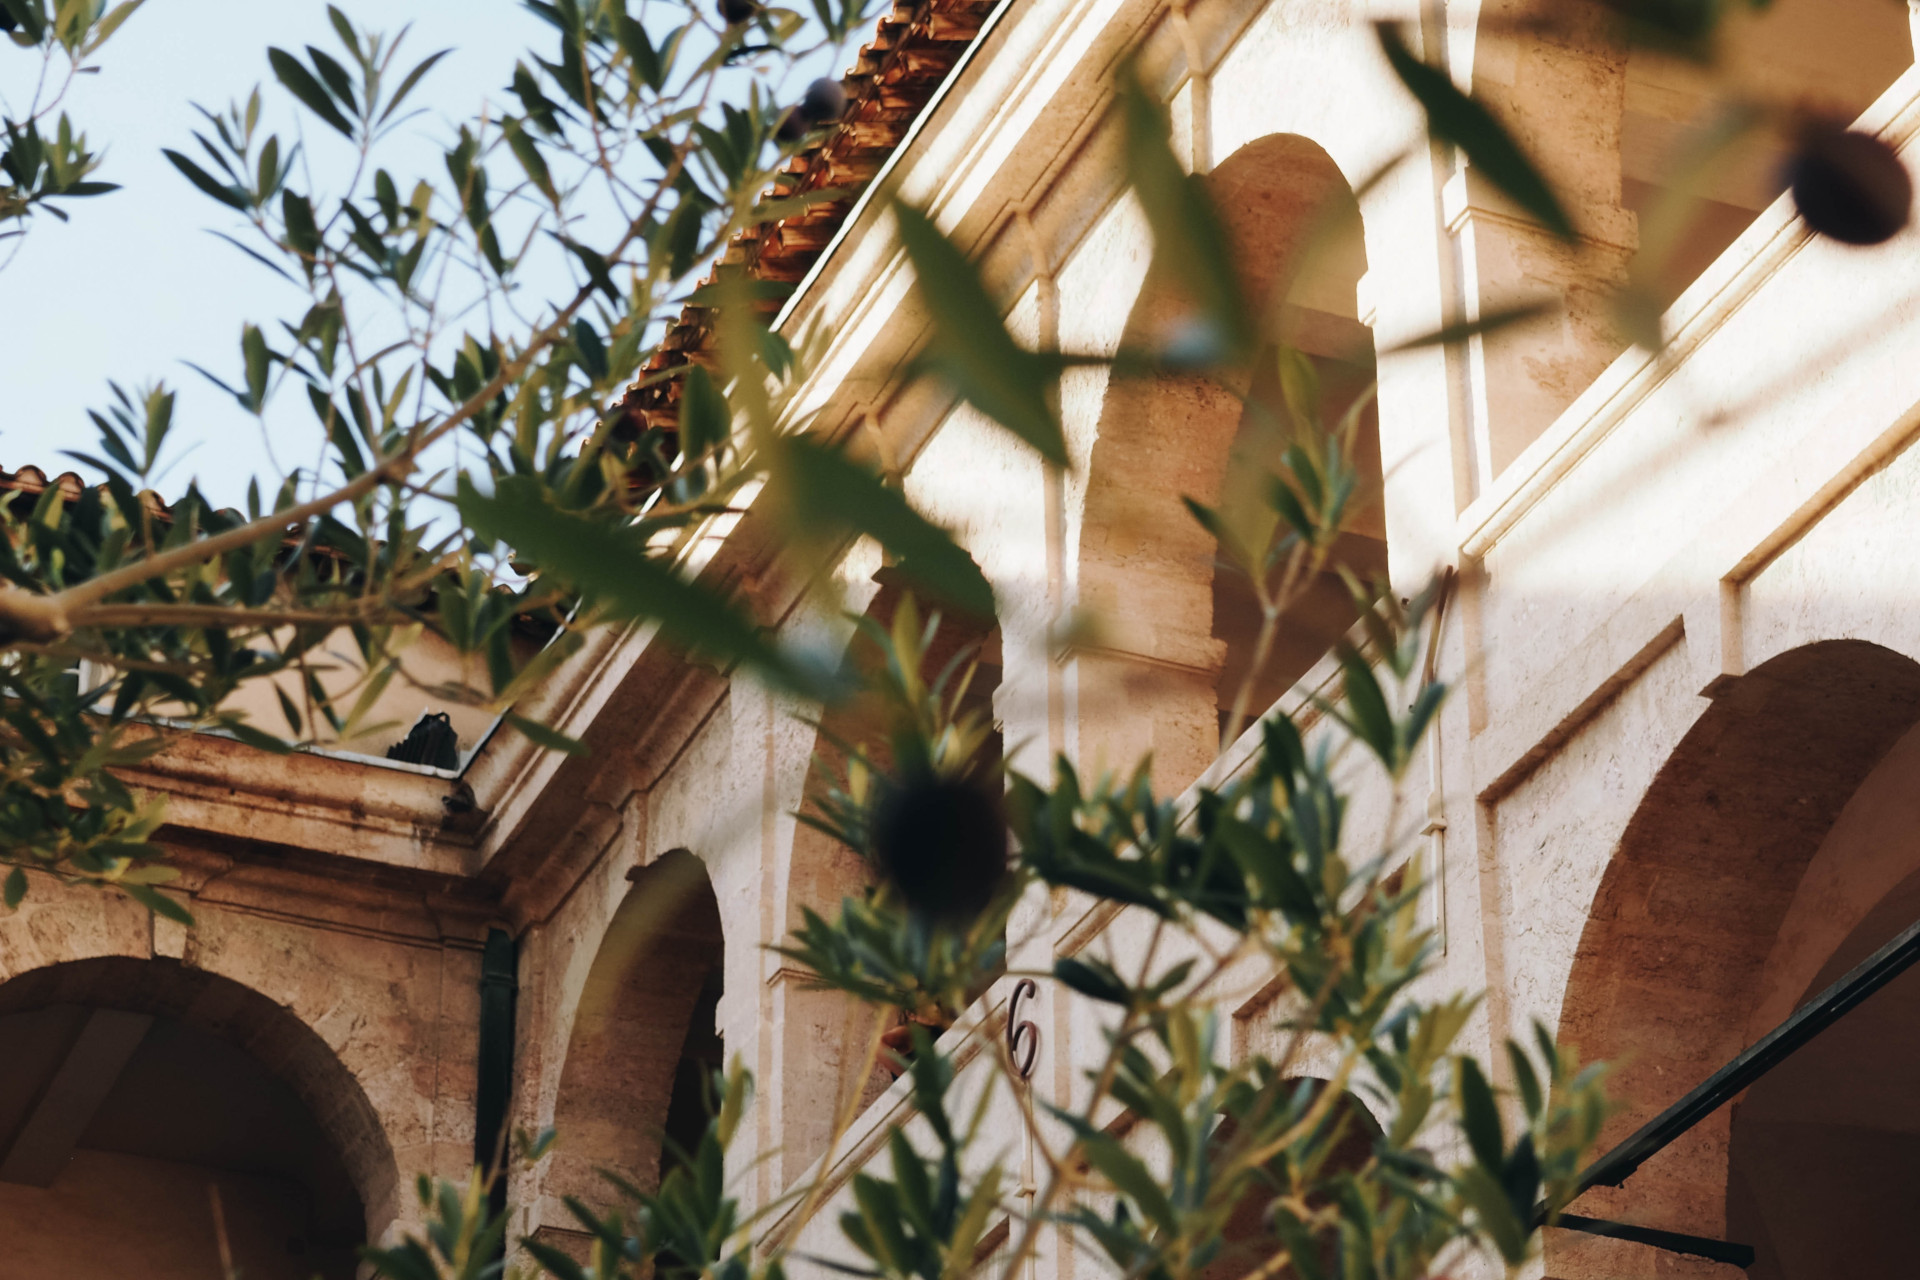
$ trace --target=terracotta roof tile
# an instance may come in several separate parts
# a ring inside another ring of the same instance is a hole
[[[835,126],[797,153],[781,170],[770,196],[785,198],[830,188],[847,188],[846,194],[813,206],[804,214],[738,233],[704,284],[713,281],[722,267],[739,267],[754,279],[796,284],[805,277],[849,215],[862,189],[881,169],[982,28],[996,0],[898,0],[841,80],[849,105]],[[686,307],[643,370],[648,377],[701,358],[713,340],[708,309]],[[676,435],[680,378],[632,388],[619,402],[624,427],[635,435],[651,426]],[[762,305],[771,315],[780,304],[770,301]]]

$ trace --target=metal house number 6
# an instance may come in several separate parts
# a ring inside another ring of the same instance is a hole
[[[1009,998],[1006,1028],[1006,1044],[1011,1066],[1020,1079],[1029,1078],[1036,1059],[1039,1045],[1039,1028],[1032,1020],[1019,1018],[1022,1001],[1037,995],[1037,985],[1032,978],[1023,978],[1016,983]]]

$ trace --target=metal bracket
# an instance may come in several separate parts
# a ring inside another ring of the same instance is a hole
[[[1594,1186],[1619,1186],[1650,1159],[1920,960],[1920,921],[1915,922],[1796,1012],[1582,1172],[1576,1185],[1575,1196]],[[1745,1267],[1753,1262],[1754,1250],[1746,1245],[1563,1213],[1554,1222],[1563,1228],[1626,1240]],[[1535,1224],[1545,1223],[1548,1208],[1544,1202],[1536,1208]]]
[[[1571,1214],[1562,1214],[1552,1225],[1597,1236],[1620,1239],[1651,1246],[1675,1253],[1700,1257],[1746,1269],[1755,1261],[1755,1249],[1748,1245]]]
[[[1816,997],[1805,1004],[1774,1029],[1581,1173],[1577,1189],[1620,1185],[1646,1161],[1732,1099],[1829,1026],[1920,960],[1920,922],[1916,922]]]

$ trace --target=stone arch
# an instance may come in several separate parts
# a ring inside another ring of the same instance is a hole
[[[1278,407],[1278,378],[1264,373],[1249,386],[1227,386],[1203,377],[1163,374],[1146,381],[1115,379],[1107,387],[1091,455],[1077,558],[1077,599],[1105,628],[1099,647],[1081,648],[1077,659],[1079,756],[1087,767],[1126,768],[1150,751],[1158,788],[1178,791],[1217,755],[1225,705],[1249,663],[1257,619],[1249,584],[1216,566],[1217,544],[1186,512],[1182,497],[1217,503],[1232,476],[1257,476],[1267,470],[1275,433],[1255,429],[1261,414],[1246,403]],[[1358,316],[1357,288],[1367,266],[1359,208],[1343,173],[1319,144],[1297,134],[1272,134],[1241,147],[1206,175],[1250,297],[1274,317],[1273,330],[1311,360],[1321,374],[1323,413],[1335,419],[1373,377],[1373,338]],[[1251,714],[1263,713],[1354,619],[1345,591],[1331,574],[1298,605],[1256,686]],[[1364,576],[1386,570],[1377,421],[1368,409],[1355,443],[1365,496],[1339,555]],[[1121,341],[1129,345],[1176,339],[1188,309],[1175,283],[1150,277],[1132,307]]]
[[[704,1090],[707,1074],[725,1061],[716,1021],[724,947],[723,924],[705,864],[687,849],[672,849],[629,873],[631,884],[603,934],[579,996],[560,1074],[552,1121],[558,1140],[543,1182],[543,1193],[555,1203],[541,1217],[543,1235],[557,1231],[564,1240],[574,1219],[557,1202],[570,1194],[591,1205],[607,1205],[615,1196],[600,1171],[616,1174],[644,1190],[657,1186],[663,1168],[664,1136],[685,1147],[705,1129]]]
[[[357,1078],[320,1036],[290,1009],[238,981],[170,959],[99,956],[58,962],[25,971],[0,984],[0,1037],[8,1045],[0,1095],[10,1159],[34,1160],[20,1149],[29,1134],[67,1129],[71,1164],[52,1177],[52,1193],[68,1175],[164,1188],[193,1181],[189,1208],[207,1206],[199,1175],[221,1184],[230,1238],[252,1276],[352,1276],[355,1245],[380,1238],[400,1213],[399,1170],[384,1126]],[[138,1244],[142,1274],[169,1275],[168,1262],[192,1269],[191,1259],[215,1260],[210,1208],[203,1232],[177,1220],[166,1223],[166,1243]],[[45,1114],[57,1083],[64,1097],[89,1097],[93,1108],[83,1131],[74,1130],[81,1116]],[[49,1233],[72,1218],[71,1208],[48,1203],[43,1220]],[[105,1266],[112,1250],[90,1235],[81,1254]],[[67,1258],[59,1274],[92,1275],[82,1264]],[[112,1226],[145,1222],[132,1208]],[[19,1258],[26,1233],[15,1233],[8,1247]],[[91,1075],[99,1086],[92,1095],[76,1083]]]
[[[870,1007],[843,993],[809,988],[803,974],[782,970],[775,1021],[780,1037],[778,1145],[778,1185],[788,1186],[824,1153],[838,1119],[851,1101],[856,1113],[888,1088],[893,1076],[882,1068],[856,1079],[865,1063],[875,1016]],[[860,855],[805,823],[796,823],[788,866],[781,938],[802,926],[807,909],[832,919],[844,899],[861,897],[873,883],[872,871]],[[990,714],[1003,667],[998,626],[941,609],[940,624],[924,667],[930,679],[965,652],[977,666],[966,700]],[[824,709],[811,745],[815,763],[810,761],[801,803],[804,813],[828,785],[821,764],[838,776],[845,763],[841,742],[872,741],[881,729],[870,708],[857,701]],[[861,614],[888,627],[907,589],[888,569],[881,568]],[[842,660],[855,665],[879,659],[869,643],[857,632],[849,638]],[[917,605],[923,624],[939,606],[921,601]],[[1003,749],[997,733],[986,749],[997,758]]]
[[[1920,663],[1865,640],[1827,640],[1784,651],[1730,684],[1684,736],[1643,796],[1599,885],[1577,948],[1562,1009],[1560,1035],[1587,1057],[1617,1062],[1612,1089],[1627,1104],[1609,1126],[1602,1145],[1617,1141],[1690,1089],[1750,1042],[1766,996],[1767,972],[1811,865],[1867,779],[1920,718]],[[1580,1210],[1713,1237],[1725,1232],[1730,1115],[1724,1108],[1642,1168],[1622,1189],[1595,1189]],[[1549,1275],[1585,1274],[1573,1255],[1588,1243],[1559,1240],[1549,1246]],[[1605,1260],[1613,1275],[1655,1265],[1643,1250]],[[1803,988],[1784,997],[1789,1007],[1809,993]]]

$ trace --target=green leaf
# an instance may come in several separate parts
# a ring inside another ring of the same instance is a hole
[[[314,269],[313,259],[317,256],[321,240],[311,205],[307,198],[289,189],[282,192],[281,209],[288,243],[302,258],[302,265],[311,279]]]
[[[353,125],[340,110],[312,74],[294,56],[274,46],[268,50],[268,60],[278,80],[305,106],[328,125],[350,139],[354,136]]]
[[[1048,390],[1056,371],[1052,362],[1016,343],[973,266],[922,211],[897,200],[893,206],[903,244],[915,269],[919,291],[932,315],[934,333],[917,366],[946,380],[955,392],[1059,466],[1067,465],[1064,435],[1049,403]]]
[[[278,185],[280,169],[279,143],[276,135],[270,135],[261,148],[256,167],[258,196],[263,201],[270,197]]]
[[[615,35],[621,48],[627,55],[637,75],[651,88],[658,92],[663,82],[663,73],[660,58],[641,23],[624,13],[617,13],[614,18]]]
[[[1430,347],[1451,345],[1531,321],[1557,312],[1561,305],[1557,300],[1547,299],[1484,312],[1478,319],[1459,321],[1396,343],[1377,352],[1379,357]]]
[[[191,159],[172,149],[163,149],[163,155],[195,186],[207,195],[235,210],[246,212],[250,207],[248,199],[238,188],[220,183]]]
[[[1461,149],[1475,168],[1516,204],[1556,235],[1571,241],[1575,236],[1573,225],[1546,180],[1486,107],[1461,92],[1448,74],[1416,58],[1406,46],[1396,24],[1382,22],[1376,26],[1381,46],[1392,69],[1424,109],[1432,135]]]
[[[852,1190],[870,1238],[877,1247],[872,1256],[884,1267],[897,1274],[910,1271],[914,1251],[903,1230],[897,1192],[894,1186],[864,1173],[857,1173],[852,1180]]]
[[[1502,1183],[1482,1166],[1466,1166],[1455,1177],[1464,1199],[1476,1210],[1481,1229],[1493,1242],[1507,1262],[1516,1264],[1526,1259],[1528,1232],[1514,1213]]]
[[[604,257],[594,250],[561,236],[553,236],[575,256],[593,284],[603,292],[615,306],[623,305],[623,296],[618,286],[612,279],[609,265]]]
[[[690,364],[684,377],[679,419],[683,454],[688,458],[701,459],[725,444],[732,430],[732,411],[724,395],[706,369],[697,364]]]
[[[1461,1056],[1456,1059],[1456,1092],[1461,1114],[1460,1121],[1476,1160],[1497,1175],[1505,1166],[1505,1143],[1501,1121],[1493,1092],[1479,1066],[1472,1058]]]
[[[1502,1172],[1501,1181],[1515,1218],[1523,1223],[1530,1220],[1534,1212],[1541,1187],[1541,1166],[1531,1133],[1523,1133],[1516,1145]]]
[[[572,325],[573,344],[581,366],[595,385],[608,378],[609,368],[606,347],[591,324],[583,317],[576,317]]]
[[[1513,1040],[1508,1040],[1506,1047],[1516,1084],[1527,1114],[1531,1118],[1536,1118],[1540,1115],[1544,1102],[1544,1096],[1537,1075],[1523,1048]]]
[[[4,902],[5,908],[10,911],[16,908],[23,899],[28,886],[28,880],[23,868],[15,866],[10,871],[0,892],[0,902]]]
[[[577,739],[564,734],[541,722],[509,711],[505,715],[506,720],[537,746],[576,757],[585,757],[591,754],[589,748]]]
[[[1233,567],[1250,576],[1259,571],[1260,566],[1247,544],[1225,520],[1221,511],[1183,495],[1182,500],[1192,518],[1219,543],[1223,559]]]
[[[45,32],[45,17],[42,0],[4,0],[6,10],[12,15],[19,29],[12,34],[16,43],[25,43],[30,45],[39,43]],[[33,128],[30,120],[27,128]]]
[[[221,726],[241,742],[259,749],[282,755],[289,754],[292,750],[291,744],[276,736],[265,732],[237,719],[228,719]]]
[[[262,331],[255,325],[247,324],[243,326],[242,347],[247,395],[249,406],[256,414],[262,411],[265,405],[270,364],[270,355]]]
[[[143,4],[145,0],[124,0],[106,14],[96,27],[91,37],[81,49],[82,57],[98,49]]]
[[[651,619],[659,624],[662,635],[672,643],[701,652],[724,663],[744,662],[786,687],[805,691],[813,685],[748,619],[710,588],[684,579],[670,563],[650,553],[646,545],[649,526],[618,525],[555,507],[533,477],[503,477],[492,496],[482,495],[462,475],[457,502],[461,514],[482,536],[503,541],[545,573],[576,587],[617,619]]]
[[[304,732],[304,720],[297,707],[284,689],[275,684],[274,690],[283,715],[291,733],[297,736]]]
[[[1340,669],[1344,675],[1348,720],[1388,770],[1399,770],[1398,740],[1394,734],[1394,715],[1386,704],[1386,695],[1380,691],[1380,683],[1364,655],[1351,645],[1341,645],[1340,650]]]
[[[383,124],[398,108],[423,77],[437,62],[448,54],[452,50],[441,50],[427,57],[414,67],[402,81],[376,123]]]
[[[128,896],[148,908],[152,913],[190,927],[194,925],[194,919],[184,906],[174,899],[149,886],[135,883],[121,882],[118,887]]]
[[[889,1137],[889,1146],[895,1177],[899,1207],[920,1236],[934,1236],[938,1231],[934,1218],[935,1210],[933,1189],[923,1160],[913,1149],[902,1128],[894,1128]]]
[[[1054,977],[1065,985],[1082,995],[1094,1000],[1126,1007],[1132,1004],[1132,994],[1127,985],[1112,968],[1099,961],[1084,961],[1070,957],[1060,957],[1054,962]]]
[[[172,417],[175,400],[174,394],[157,385],[149,391],[145,405],[144,453],[145,463],[141,470],[143,475],[154,467],[172,423]]]
[[[1166,114],[1130,69],[1122,73],[1119,88],[1126,129],[1127,174],[1153,233],[1155,264],[1162,277],[1186,292],[1227,347],[1223,355],[1245,354],[1251,346],[1252,325],[1238,270],[1230,257],[1225,229],[1201,178],[1187,172],[1171,149]]]
[[[305,48],[315,68],[334,97],[344,104],[349,111],[358,112],[358,105],[350,76],[341,64],[323,51],[310,45]]]
[[[1150,1221],[1170,1236],[1178,1234],[1180,1226],[1172,1206],[1158,1181],[1143,1162],[1122,1147],[1109,1135],[1095,1131],[1082,1134],[1081,1147],[1090,1163],[1122,1193],[1134,1201]]]
[[[503,132],[511,150],[529,179],[551,201],[557,201],[558,197],[549,169],[536,144],[518,120],[508,119],[503,126]]]
[[[994,616],[993,591],[975,561],[943,530],[915,511],[900,491],[887,487],[878,475],[850,459],[843,451],[800,436],[787,436],[775,441],[771,468],[781,508],[807,533],[820,528],[853,530],[870,536],[898,558],[898,570],[936,598],[981,619]]]
[[[529,1237],[521,1239],[521,1246],[547,1271],[560,1280],[589,1280],[589,1274],[568,1255],[556,1248]]]
[[[329,20],[342,42],[348,49],[357,52],[359,48],[358,36],[349,18],[336,5],[328,4],[327,11]]]

